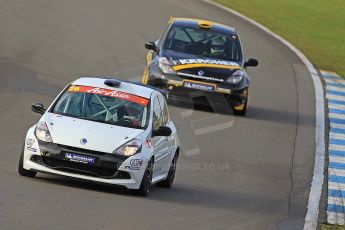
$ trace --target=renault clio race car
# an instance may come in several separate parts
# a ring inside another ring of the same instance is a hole
[[[152,183],[165,187],[171,187],[174,179],[179,150],[179,141],[174,123],[170,119],[165,97],[160,91],[146,85],[111,79],[89,78],[81,78],[69,84],[46,110],[41,103],[32,104],[32,110],[43,115],[38,122],[28,130],[20,157],[18,171],[21,176],[33,177],[39,172],[50,173],[97,182],[122,186],[133,190],[136,194],[145,195],[150,191]]]
[[[235,29],[224,25],[212,22],[195,19],[181,18],[171,18],[167,28],[158,41],[145,43],[145,48],[149,50],[146,57],[147,66],[144,71],[142,79],[142,83],[158,87],[167,89],[171,96],[183,98],[191,94],[197,93],[201,95],[210,94],[219,94],[225,96],[226,102],[233,108],[234,114],[244,116],[246,112],[248,104],[248,92],[250,83],[250,79],[246,72],[246,67],[259,65],[257,59],[251,59],[244,61],[239,37]]]

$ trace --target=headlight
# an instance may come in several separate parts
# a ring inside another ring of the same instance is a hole
[[[120,147],[116,149],[113,153],[120,155],[127,156],[131,156],[139,152],[140,152],[142,145],[142,141],[135,139],[132,140],[126,143]]]
[[[170,63],[167,58],[163,57],[160,57],[158,61],[158,66],[163,73],[168,74],[172,74],[176,73],[173,69]]]
[[[236,70],[227,80],[228,83],[235,84],[239,83],[243,79],[244,73],[244,72],[240,70]]]
[[[36,136],[38,140],[44,141],[47,142],[51,142],[53,141],[49,131],[45,122],[43,121],[39,121],[36,126],[35,133]]]

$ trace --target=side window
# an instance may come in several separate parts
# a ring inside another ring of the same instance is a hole
[[[167,33],[170,28],[170,24],[164,31],[161,35],[158,40],[158,47],[161,47],[163,41]]]
[[[161,125],[162,115],[162,113],[159,101],[157,95],[154,99],[153,104],[153,130],[157,130]]]
[[[165,97],[159,96],[159,100],[162,110],[162,125],[165,126],[166,126],[169,120],[169,113],[166,101],[164,98]]]

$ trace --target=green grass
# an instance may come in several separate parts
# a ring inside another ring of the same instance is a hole
[[[311,61],[320,69],[336,72],[345,78],[345,0],[213,0],[231,8],[261,23],[289,41],[306,54]]]
[[[343,226],[328,225],[322,224],[320,228],[320,230],[345,230],[345,227]]]

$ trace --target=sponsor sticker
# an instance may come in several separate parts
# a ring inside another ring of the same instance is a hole
[[[95,158],[72,153],[65,153],[65,158],[69,159],[71,161],[82,163],[90,164],[94,164],[95,162]]]
[[[142,165],[143,161],[142,159],[133,159],[131,160],[130,161],[130,165],[133,166],[139,166],[140,167]]]
[[[187,81],[185,82],[184,83],[184,87],[189,88],[191,88],[201,90],[213,92],[214,90],[214,86],[210,85],[203,84],[192,82]]]
[[[149,100],[145,98],[131,94],[119,91],[101,88],[88,86],[79,86],[73,85],[68,88],[68,92],[75,92],[88,93],[95,94],[117,98],[137,103],[142,105],[147,106]]]
[[[211,64],[228,66],[239,67],[239,65],[238,63],[224,60],[204,59],[170,59],[170,63],[173,65],[178,65],[195,64]]]
[[[28,150],[33,152],[37,152],[37,149],[32,147],[34,145],[35,141],[36,140],[28,138],[26,142],[26,146]]]
[[[125,166],[125,169],[130,170],[140,170],[140,167],[138,166]]]
[[[150,140],[148,139],[147,138],[144,142],[144,143],[147,148],[151,148],[152,146],[152,144]]]
[[[33,152],[37,152],[37,149],[36,148],[28,147],[27,148],[28,150]]]
[[[125,166],[125,169],[134,170],[140,170],[141,165],[142,167],[143,160],[141,159],[131,159],[130,161],[130,165]]]

